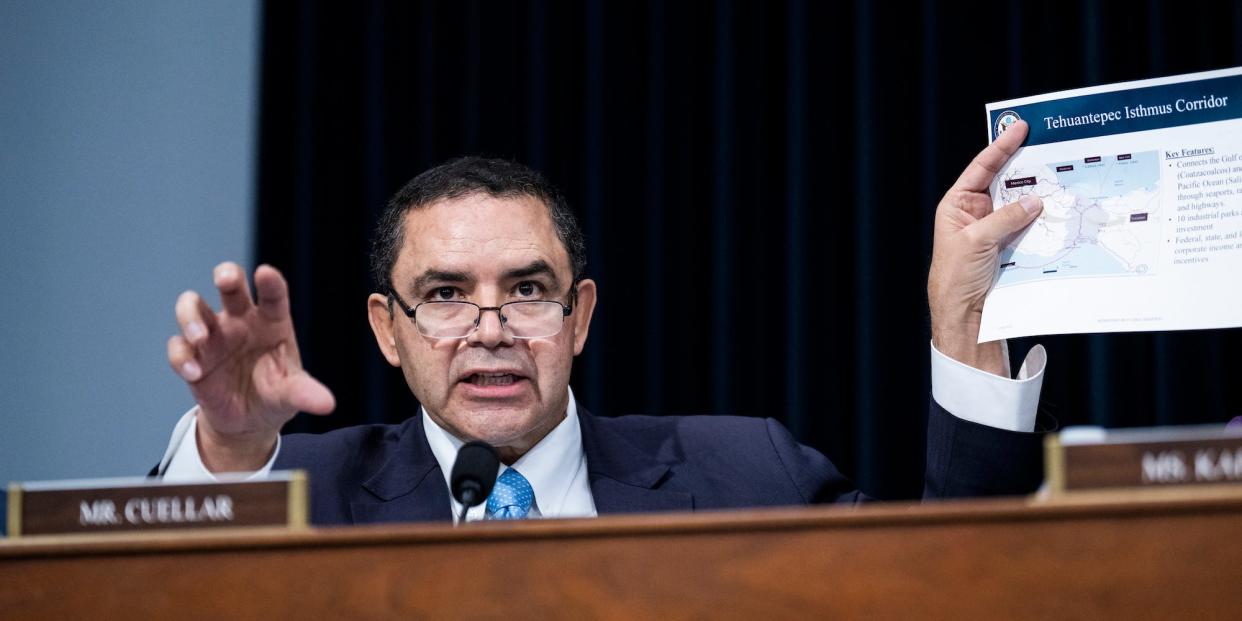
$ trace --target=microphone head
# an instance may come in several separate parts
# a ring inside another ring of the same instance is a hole
[[[466,507],[470,507],[480,504],[490,495],[498,474],[500,461],[497,452],[490,444],[480,441],[472,441],[463,445],[459,450],[453,466],[450,481],[451,493],[456,500]]]

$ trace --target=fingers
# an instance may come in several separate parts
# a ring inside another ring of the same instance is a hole
[[[184,337],[192,345],[197,345],[202,343],[216,326],[216,315],[195,291],[185,291],[178,297],[175,307],[175,315]]]
[[[953,185],[955,189],[977,192],[985,191],[996,174],[1021,145],[1028,132],[1028,126],[1025,121],[1019,121],[1006,130],[986,148],[981,151]]]
[[[174,335],[168,340],[167,347],[169,363],[173,370],[187,382],[194,382],[201,378],[202,374],[201,366],[194,357],[194,349],[188,341],[182,335]]]
[[[287,283],[279,271],[270,265],[261,265],[256,269],[254,277],[256,291],[258,295],[258,310],[266,318],[270,320],[286,319],[289,315],[289,304]]]
[[[327,387],[307,373],[301,372],[290,379],[287,388],[287,398],[290,409],[319,415],[331,414],[335,407],[335,398]]]
[[[241,316],[250,310],[253,306],[249,285],[245,273],[238,264],[231,262],[224,262],[216,267],[213,274],[215,285],[220,292],[222,305],[225,311],[232,315]]]
[[[327,414],[332,412],[335,407],[335,398],[327,387],[300,368],[291,368],[288,360],[281,359],[288,353],[287,346],[282,345],[279,351],[275,351],[261,357],[256,363],[254,374],[255,385],[259,388],[262,398],[277,405],[277,409],[291,416],[294,412],[301,411],[313,414]]]
[[[217,323],[215,314],[196,292],[186,291],[179,296],[175,306],[175,314],[183,334],[172,336],[168,342],[168,354],[169,362],[175,372],[188,382],[195,382],[203,376],[202,364],[197,355],[196,345],[204,344],[211,332],[216,329]]]
[[[291,416],[298,411],[321,415],[331,413],[335,407],[335,398],[329,389],[301,368],[296,352],[296,346],[290,342],[281,344],[258,359],[253,369],[253,384],[259,392],[260,399],[273,405],[276,410]]]
[[[1031,223],[1038,215],[1042,208],[1042,202],[1037,196],[1029,195],[1023,197],[1019,202],[1010,204],[973,223],[968,227],[977,238],[988,244],[997,244],[1008,236],[1019,231]]]

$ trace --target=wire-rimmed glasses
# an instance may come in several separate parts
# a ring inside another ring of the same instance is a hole
[[[514,338],[523,339],[545,338],[556,335],[563,328],[564,318],[572,313],[573,307],[553,300],[536,300],[508,302],[494,307],[484,307],[469,301],[426,301],[411,307],[390,287],[387,292],[397,303],[405,315],[412,319],[419,333],[427,337],[444,339],[465,338],[479,326],[483,312],[494,311],[498,314],[501,324]]]

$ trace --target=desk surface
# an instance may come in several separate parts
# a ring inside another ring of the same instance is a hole
[[[285,618],[502,617],[520,609],[520,617],[591,618],[772,618],[843,615],[979,618],[1068,618],[1116,616],[1131,618],[1226,618],[1242,608],[1242,491],[1223,488],[1158,496],[1097,496],[1050,503],[1019,499],[608,517],[593,519],[470,524],[462,528],[422,524],[287,531],[257,530],[0,541],[0,615],[6,618],[145,617],[268,619]]]

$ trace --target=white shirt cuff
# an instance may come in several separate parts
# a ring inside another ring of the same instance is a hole
[[[956,417],[992,427],[1013,431],[1030,432],[1034,430],[1037,410],[1047,358],[1046,350],[1038,344],[1028,352],[1016,379],[1009,379],[980,370],[950,358],[937,350],[932,343],[931,348],[931,372],[932,396],[939,405]]]
[[[208,470],[202,461],[197,445],[196,433],[198,407],[196,406],[181,417],[174,430],[158,471],[165,481],[178,481],[197,482],[218,480],[215,474]],[[281,447],[281,439],[278,434],[276,446],[271,457],[263,467],[247,476],[242,480],[261,479],[270,473]]]

